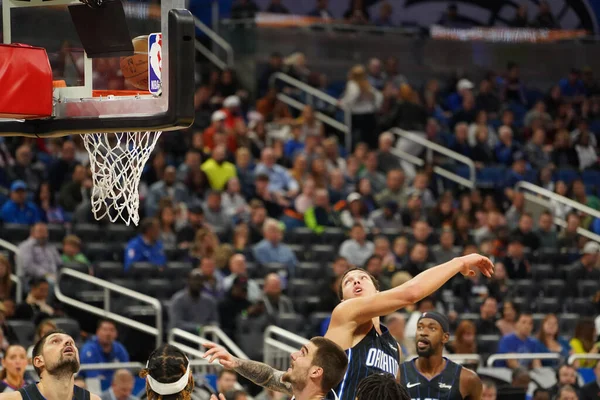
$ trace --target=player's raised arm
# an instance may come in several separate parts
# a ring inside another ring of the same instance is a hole
[[[466,276],[474,275],[477,268],[487,277],[491,277],[493,270],[493,263],[486,257],[476,254],[471,254],[466,256],[456,258],[448,262],[426,270],[401,286],[385,291],[379,292],[372,296],[356,297],[342,302],[333,311],[330,327],[325,337],[329,337],[331,329],[339,328],[350,323],[359,325],[381,316],[389,314],[408,305],[413,304],[430,295],[436,291],[457,274],[461,273]],[[343,293],[361,290],[361,279],[370,279],[365,272],[363,277],[359,274],[347,274],[341,282],[341,289]]]

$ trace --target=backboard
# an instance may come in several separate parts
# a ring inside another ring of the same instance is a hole
[[[111,57],[95,54],[93,59],[87,56],[74,22],[75,14],[69,11],[69,6],[89,7],[78,0],[2,0],[2,30],[4,43],[21,43],[45,48],[49,58],[54,82],[60,82],[53,90],[54,100],[52,117],[32,120],[0,120],[0,135],[17,135],[46,137],[67,135],[77,133],[137,131],[162,131],[189,127],[193,121],[194,69],[194,26],[193,17],[185,8],[185,0],[163,0],[159,2],[138,0],[123,0],[123,8],[130,39],[157,33],[161,33],[162,44],[160,53],[161,69],[160,90],[149,91],[137,88],[124,78],[120,63],[123,52],[114,52],[119,56]],[[106,37],[113,31],[103,27],[89,30],[86,40]],[[83,11],[92,16],[103,11],[91,8]],[[126,28],[121,24],[115,24],[113,30]],[[103,0],[107,2],[119,2],[119,0]]]

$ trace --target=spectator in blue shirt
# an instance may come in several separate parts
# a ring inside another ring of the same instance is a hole
[[[98,322],[96,334],[81,347],[80,354],[81,364],[113,363],[114,362],[129,362],[129,354],[123,345],[116,340],[118,335],[116,324],[112,321],[107,319],[102,319]],[[99,378],[101,382],[101,387],[103,391],[107,390],[111,384],[114,370],[88,370],[86,371],[80,371],[80,375],[86,378]]]
[[[561,90],[562,95],[571,101],[576,102],[580,102],[587,91],[583,82],[580,78],[580,71],[575,68],[571,69],[567,78],[564,78],[559,81],[559,86]]]
[[[158,221],[152,218],[147,218],[142,221],[139,235],[129,241],[125,250],[125,255],[124,268],[126,273],[133,262],[148,262],[157,266],[164,267],[167,262],[163,247],[162,241],[158,239],[160,234],[160,227]]]
[[[281,243],[282,235],[282,230],[277,220],[273,219],[267,219],[263,226],[263,232],[264,238],[252,248],[255,260],[261,264],[276,263],[284,264],[288,269],[288,271],[292,276],[298,261],[294,253],[289,246]]]
[[[299,184],[289,173],[284,167],[276,164],[276,158],[273,149],[268,147],[261,152],[261,163],[258,164],[255,170],[255,176],[263,174],[267,175],[269,179],[268,191],[272,193],[277,193],[286,194],[290,197],[295,197],[299,191]]]
[[[507,126],[503,126],[499,128],[499,136],[500,142],[496,146],[494,151],[496,159],[499,163],[503,164],[506,166],[512,166],[514,153],[518,151],[519,147],[513,138],[513,133],[511,128]]]
[[[25,182],[21,180],[18,180],[13,182],[10,188],[11,191],[10,198],[3,206],[0,212],[1,219],[6,223],[11,223],[28,225],[32,225],[41,221],[41,217],[37,207],[33,202],[27,200],[27,186]]]
[[[533,328],[533,318],[530,313],[522,312],[519,316],[516,322],[514,333],[506,335],[501,339],[498,345],[498,353],[502,354],[511,353],[519,353],[524,354],[544,352],[542,347],[537,339],[532,338],[531,335]],[[511,359],[506,361],[506,366],[512,369],[516,369],[520,366],[536,368],[542,367],[539,359],[531,360],[521,360]]]

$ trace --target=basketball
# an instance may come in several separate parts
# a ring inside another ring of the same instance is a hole
[[[126,81],[138,89],[144,90],[148,90],[148,35],[135,37],[132,41],[134,48],[134,55],[120,58],[120,67]]]

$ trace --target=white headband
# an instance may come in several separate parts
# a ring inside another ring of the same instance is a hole
[[[178,381],[170,383],[162,383],[153,378],[149,373],[146,378],[149,384],[151,389],[156,393],[163,396],[175,394],[180,392],[187,386],[189,379],[190,373],[190,364],[188,359],[188,364],[187,369],[185,373]],[[148,362],[145,367],[148,368]]]

